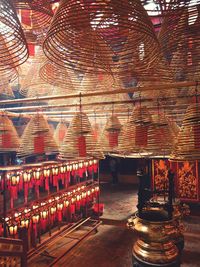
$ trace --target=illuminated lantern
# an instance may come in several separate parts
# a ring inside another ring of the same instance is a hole
[[[22,227],[23,227],[27,229],[29,228],[29,219],[28,218],[24,218],[24,219],[20,221],[21,228]]]
[[[8,226],[9,234],[14,237],[17,233],[18,227],[16,224],[13,224]]]
[[[33,176],[35,180],[40,180],[41,173],[41,169],[38,169],[33,171]]]
[[[40,218],[39,214],[35,214],[32,216],[32,220],[33,224],[38,224]]]
[[[64,200],[63,205],[65,206],[63,207],[68,207],[69,205],[69,200]]]
[[[28,195],[29,183],[31,180],[31,173],[29,172],[24,172],[23,174],[24,188],[24,195],[26,205],[28,201]]]
[[[82,168],[83,166],[83,162],[81,162],[78,164],[79,168]]]
[[[43,172],[44,177],[46,178],[45,181],[45,189],[48,193],[49,195],[49,179],[48,179],[50,175],[50,169],[44,169]]]
[[[31,180],[31,172],[24,172],[23,175],[23,180],[25,183],[29,183]]]
[[[48,215],[48,211],[45,210],[40,213],[41,215],[42,220],[43,219],[47,219]]]
[[[57,204],[58,216],[58,221],[61,222],[62,220],[62,213],[63,207],[63,203],[59,203]]]
[[[41,176],[41,169],[37,169],[33,171],[33,177],[35,181],[35,188],[36,198],[39,198],[39,186],[41,182],[41,178],[40,180]]]
[[[54,175],[58,175],[59,169],[58,167],[53,167],[52,170],[52,174]]]
[[[20,179],[20,175],[17,173],[12,174],[10,177],[12,187],[13,186],[15,186],[19,184]]]
[[[53,215],[56,213],[56,207],[54,206],[55,207],[51,207],[50,210],[50,214]]]
[[[42,230],[45,230],[46,228],[48,215],[48,211],[46,210],[44,210],[40,212],[40,217],[41,215],[40,220],[40,225]]]

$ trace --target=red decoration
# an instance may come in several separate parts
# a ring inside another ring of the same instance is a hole
[[[11,137],[10,133],[3,133],[2,136],[2,148],[10,148],[11,146]]]
[[[31,27],[32,23],[31,18],[31,11],[29,10],[21,10],[21,23],[25,25],[26,26],[27,26]]]
[[[63,140],[65,136],[65,130],[63,129],[59,129],[59,141],[63,141]]]
[[[79,156],[81,157],[85,157],[86,155],[86,143],[85,136],[80,136],[78,139],[78,146]]]
[[[118,138],[119,132],[117,131],[109,131],[108,136],[109,142],[109,146],[112,148],[116,147],[117,145],[118,147]]]
[[[44,141],[44,136],[42,135],[38,135],[40,136],[35,136],[34,139],[34,151],[36,154],[40,154],[44,153],[45,142]]]
[[[135,145],[138,146],[146,147],[147,145],[148,138],[147,137],[148,130],[148,126],[146,126],[138,125],[137,127],[136,125],[135,132]]]
[[[35,54],[35,44],[31,43],[29,43],[28,46],[29,55],[32,56],[36,55]]]

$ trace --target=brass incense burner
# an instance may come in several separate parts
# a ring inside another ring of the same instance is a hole
[[[166,266],[175,267],[179,266],[178,250],[176,246],[173,241],[173,236],[177,236],[177,225],[175,219],[168,220],[166,215],[164,211],[158,208],[149,208],[143,212],[142,216],[140,218],[137,213],[134,218],[129,219],[128,225],[133,228],[136,233],[138,238],[133,247],[133,254],[134,262],[137,262],[136,266]]]

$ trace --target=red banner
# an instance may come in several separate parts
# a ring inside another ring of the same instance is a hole
[[[34,139],[34,151],[36,154],[40,154],[44,153],[45,142],[44,141],[44,136],[40,135],[39,136],[35,136]]]
[[[148,142],[148,126],[146,126],[138,125],[137,127],[136,125],[135,132],[135,145],[138,146],[146,147]]]
[[[119,132],[117,131],[109,131],[108,135],[109,143],[110,148],[114,148],[114,147],[118,146],[118,138]]]

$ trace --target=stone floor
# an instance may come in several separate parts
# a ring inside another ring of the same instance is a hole
[[[136,237],[133,231],[127,228],[126,225],[127,218],[136,210],[137,196],[137,189],[133,186],[113,186],[105,184],[101,186],[102,190],[100,202],[105,204],[104,214],[101,218],[103,224],[98,228],[98,233],[90,235],[90,237],[84,241],[70,252],[61,260],[57,263],[56,267],[62,266],[73,267],[132,267],[131,256],[132,245]],[[186,229],[185,238],[185,247],[182,259],[181,267],[200,267],[200,229],[199,224],[200,216],[189,216],[185,222]]]

